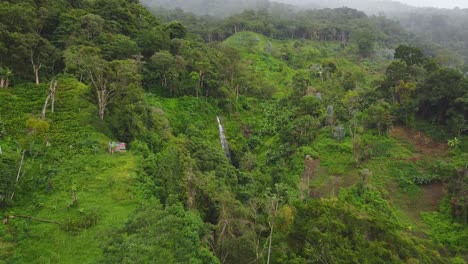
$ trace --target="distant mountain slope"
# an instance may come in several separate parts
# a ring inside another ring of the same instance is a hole
[[[304,6],[310,8],[336,8],[345,6],[363,11],[369,14],[378,14],[384,12],[398,12],[412,10],[416,8],[397,1],[387,0],[331,0],[327,1],[315,0],[276,0],[276,1],[300,6]]]
[[[327,1],[315,0],[277,0],[273,1],[265,0],[193,0],[189,1],[177,0],[141,0],[159,16],[168,21],[175,19],[181,20],[187,25],[197,24],[196,28],[206,27],[208,23],[211,28],[218,28],[221,22],[215,18],[233,16],[247,10],[253,10],[266,9],[278,18],[295,17],[305,9],[315,9],[347,7],[362,11],[369,15],[384,16],[401,24],[397,26],[415,34],[424,42],[437,44],[451,52],[441,50],[437,59],[441,64],[456,68],[468,60],[468,31],[462,26],[468,24],[468,9],[447,9],[414,7],[397,1],[389,0],[331,0]],[[192,21],[188,23],[184,20],[185,15],[180,16],[182,12],[176,13],[167,10],[176,8],[199,15],[209,15],[213,21],[206,23],[193,16]]]
[[[375,14],[393,12],[410,11],[416,8],[396,1],[386,0],[331,0],[327,1],[315,0],[276,0],[272,1],[266,0],[193,0],[189,1],[179,0],[142,0],[143,3],[151,8],[160,7],[168,9],[174,9],[179,8],[187,12],[191,12],[200,15],[206,15],[222,17],[227,16],[241,12],[245,10],[252,9],[256,10],[264,8],[270,8],[275,5],[293,5],[299,7],[305,7],[310,9],[348,7],[364,11],[369,14]]]
[[[222,16],[226,16],[241,12],[248,9],[257,9],[266,7],[271,3],[267,0],[225,0],[221,1],[217,0],[193,0],[189,1],[183,0],[142,0],[142,3],[152,8],[157,7],[161,7],[169,9],[174,9],[179,8],[185,11],[194,13],[198,15]]]

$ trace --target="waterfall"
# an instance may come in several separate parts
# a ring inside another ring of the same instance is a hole
[[[219,128],[220,140],[221,145],[224,151],[227,158],[230,158],[230,153],[228,143],[226,139],[225,132],[224,134],[224,129],[221,123],[219,116],[217,116],[217,120]]]

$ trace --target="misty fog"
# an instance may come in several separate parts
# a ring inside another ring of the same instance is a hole
[[[168,9],[180,8],[185,11],[194,13],[198,15],[207,15],[219,17],[224,17],[238,13],[248,9],[258,10],[264,8],[269,8],[276,3],[286,4],[293,9],[297,7],[314,9],[319,8],[336,8],[345,6],[363,11],[370,15],[374,15],[383,13],[388,14],[411,12],[418,9],[418,7],[453,8],[457,7],[464,8],[468,8],[468,1],[462,0],[402,0],[398,1],[390,0],[326,0],[328,1],[319,0],[229,0],[141,0],[144,4],[154,8],[158,8],[162,7]]]
[[[274,0],[140,0],[162,18],[169,21],[173,19],[177,20],[184,17],[182,11],[192,13],[199,16],[209,16],[214,20],[239,14],[246,10],[266,10],[274,16],[292,16],[296,13],[309,9],[316,9],[348,7],[362,11],[371,16],[383,16],[396,21],[401,27],[423,39],[454,51],[462,56],[456,59],[464,58],[468,59],[468,31],[463,25],[468,24],[468,1],[462,0],[402,0],[398,1],[388,0]],[[168,10],[180,9],[174,13],[180,15],[172,15]],[[193,24],[196,19],[191,21],[185,21],[189,25]],[[208,24],[202,19],[197,23]],[[453,8],[459,6],[463,8]]]
[[[311,0],[276,0],[276,1],[285,3],[298,5],[319,4],[320,6],[331,7],[345,6],[365,8],[370,5],[375,7],[375,3],[386,5],[393,5],[397,6],[402,4],[401,3],[412,6],[419,7],[453,8],[457,7],[462,8],[468,8],[468,1],[464,0],[401,0],[397,1],[385,0],[333,0],[329,1]]]

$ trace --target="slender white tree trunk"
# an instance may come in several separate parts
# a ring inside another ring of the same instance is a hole
[[[20,162],[19,167],[17,174],[16,181],[16,185],[18,185],[20,179],[24,173],[22,175],[22,170],[24,162],[25,150],[24,151],[23,149],[21,158]],[[10,201],[11,200],[14,198],[15,192],[14,190],[10,197]]]
[[[271,221],[269,222],[270,228],[269,244],[268,249],[267,264],[271,263],[270,262],[271,250],[272,240],[273,232],[273,228],[274,226],[272,222]]]
[[[267,260],[267,264],[271,263],[270,262],[271,252],[272,243],[272,239],[274,226],[274,219],[276,216],[278,211],[279,203],[280,202],[278,197],[272,197],[271,204],[271,209],[270,215],[271,219],[269,221],[270,231],[269,242]]]
[[[44,119],[46,116],[46,112],[48,105],[49,99],[50,101],[50,95],[51,97],[50,93],[49,93],[46,98],[45,103],[44,103],[41,115],[41,119]]]
[[[56,80],[52,80],[50,84],[49,90],[42,110],[41,119],[43,119],[46,117],[46,113],[49,101],[50,99],[51,101],[51,112],[54,112],[55,96],[55,94],[57,86],[57,82]]]
[[[39,66],[33,65],[34,72],[35,76],[35,81],[37,85],[40,84],[39,74],[39,70],[41,66]]]

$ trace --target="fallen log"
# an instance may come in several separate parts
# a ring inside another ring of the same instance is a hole
[[[37,218],[32,216],[24,215],[11,215],[7,218],[12,219],[19,218],[32,220],[47,223],[51,223],[56,224],[61,226],[63,224],[59,222],[54,220],[45,219]]]

